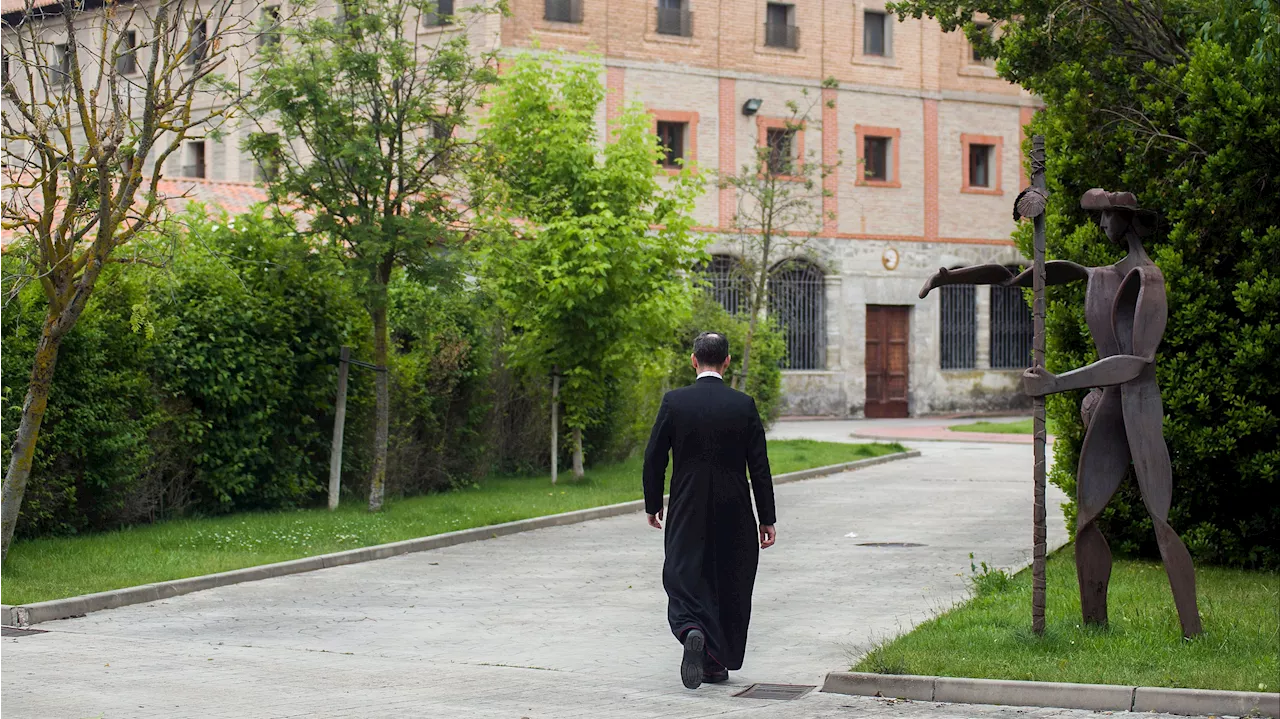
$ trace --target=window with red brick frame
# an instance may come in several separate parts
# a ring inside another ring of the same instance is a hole
[[[803,172],[805,129],[804,124],[796,125],[792,119],[777,117],[757,116],[757,147],[766,147],[777,146],[775,152],[786,152],[787,158],[778,157],[775,166],[775,158],[771,156],[769,164],[777,176],[784,179],[804,180]],[[780,172],[783,163],[787,163],[792,170],[792,173]],[[771,144],[771,134],[775,140]]]
[[[862,186],[897,188],[901,187],[899,173],[900,129],[895,128],[855,125],[857,169],[855,171],[855,184]]]
[[[961,167],[962,178],[961,192],[965,193],[999,195],[1003,194],[1002,177],[1003,137],[963,133],[961,137],[962,148]]]
[[[683,160],[683,168],[695,168],[697,160],[697,130],[699,116],[697,112],[661,110],[651,108],[646,111],[651,115],[653,132],[659,135],[660,143],[662,138],[659,132],[659,123],[664,123],[664,129],[671,129],[669,123],[673,125],[683,125],[684,129],[680,156]],[[664,166],[668,174],[677,174],[681,171],[681,167]]]

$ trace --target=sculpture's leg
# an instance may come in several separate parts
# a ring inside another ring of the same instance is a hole
[[[1125,423],[1129,438],[1137,479],[1144,503],[1153,521],[1158,544],[1170,583],[1184,636],[1191,637],[1202,632],[1196,597],[1194,569],[1189,553],[1177,534],[1167,522],[1171,503],[1172,483],[1170,459],[1162,431],[1162,406],[1153,366],[1149,366],[1140,376],[1122,387]]]
[[[1078,463],[1077,490],[1077,529],[1075,553],[1083,619],[1085,623],[1106,625],[1107,621],[1107,592],[1112,563],[1109,547],[1096,522],[1125,475],[1130,462],[1130,455],[1123,418],[1119,388],[1109,387],[1097,394],[1092,392],[1087,399],[1085,415],[1089,417],[1088,427]]]

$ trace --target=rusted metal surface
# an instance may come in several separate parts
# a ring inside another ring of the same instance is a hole
[[[1044,204],[1028,201],[1037,198],[1046,201],[1047,193],[1044,176],[1045,164],[1044,136],[1035,135],[1031,152],[1032,186],[1023,192],[1015,203],[1015,214],[1033,217],[1034,227],[1033,250],[1033,310],[1032,370],[1043,370],[1045,362],[1045,298],[1046,262],[1045,218],[1042,211]],[[1033,403],[1033,572],[1032,629],[1035,634],[1042,635],[1045,630],[1045,618],[1047,585],[1046,572],[1047,540],[1046,499],[1046,451],[1047,433],[1045,417],[1045,402],[1043,396],[1034,396]]]
[[[1098,362],[1056,376],[1037,361],[1023,375],[1024,392],[1034,397],[1081,389],[1091,389],[1080,409],[1087,428],[1077,467],[1077,531],[1075,551],[1083,617],[1086,623],[1107,623],[1107,591],[1113,557],[1096,522],[1132,465],[1145,506],[1151,517],[1185,637],[1203,632],[1196,602],[1194,569],[1189,553],[1168,520],[1172,491],[1171,464],[1162,432],[1163,408],[1156,376],[1156,353],[1167,323],[1168,309],[1163,274],[1142,248],[1141,239],[1154,229],[1154,213],[1140,209],[1133,193],[1091,189],[1082,196],[1081,207],[1097,214],[1099,225],[1110,240],[1128,249],[1128,254],[1114,265],[1092,268],[1065,261],[1045,262],[1042,277],[1045,285],[1086,281],[1085,317],[1098,353]],[[953,284],[989,284],[1026,287],[1034,281],[1035,269],[1015,275],[999,264],[951,270],[940,269],[921,289],[921,298],[935,287]]]

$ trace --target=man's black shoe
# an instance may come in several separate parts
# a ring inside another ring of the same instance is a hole
[[[724,682],[728,680],[729,676],[728,670],[721,666],[716,668],[706,667],[703,672],[703,682],[711,684]]]
[[[690,629],[686,634],[684,641],[684,649],[680,672],[684,686],[689,689],[697,689],[703,681],[703,665],[705,657],[705,637],[702,631],[695,629]]]

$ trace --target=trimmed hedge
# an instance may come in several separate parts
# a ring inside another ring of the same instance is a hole
[[[1280,285],[1280,98],[1280,55],[1253,52],[1259,28],[1238,2],[1175,16],[1189,41],[1190,58],[1167,68],[1148,65],[1141,73],[1114,61],[1060,66],[1029,86],[1047,103],[1028,131],[1046,135],[1051,201],[1047,236],[1049,255],[1090,265],[1108,264],[1119,258],[1116,249],[1079,207],[1079,197],[1089,187],[1134,191],[1143,205],[1161,214],[1161,228],[1144,244],[1166,278],[1170,315],[1157,365],[1165,413],[1165,437],[1171,453],[1174,487],[1170,519],[1197,561],[1263,568],[1280,567]],[[1083,319],[1083,286],[1051,287],[1048,308],[1048,365],[1055,373],[1081,366],[1097,359]],[[1119,552],[1157,557],[1153,529],[1132,475],[1123,484],[1101,519],[1101,529]],[[1071,495],[1075,492],[1075,468],[1083,433],[1079,409],[1083,392],[1051,397],[1047,410],[1059,429],[1052,480]],[[1119,123],[1098,108],[1138,105],[1160,137],[1133,123]],[[1030,227],[1021,228],[1020,245],[1029,251]]]
[[[212,220],[195,209],[182,218],[183,230],[169,271],[157,273],[110,268],[79,323],[63,344],[18,531],[22,537],[100,530],[172,516],[297,507],[322,502],[326,491],[340,346],[352,345],[355,358],[369,358],[370,320],[337,259],[301,238],[289,218],[258,213]],[[485,471],[488,356],[485,308],[459,280],[460,272],[442,262],[448,273],[437,278],[396,278],[391,289],[391,324],[396,347],[390,362],[395,394],[388,490],[402,495],[453,487]],[[26,286],[3,316],[3,411],[5,463],[18,420],[43,311],[39,287]],[[344,494],[360,498],[367,490],[372,412],[372,373],[354,367],[350,374],[343,480]]]

